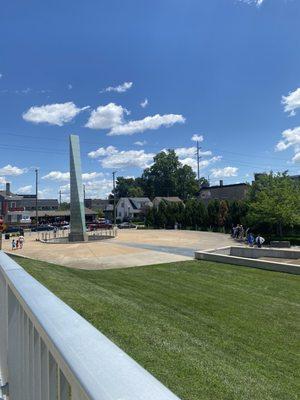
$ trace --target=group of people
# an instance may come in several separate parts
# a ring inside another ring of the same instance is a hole
[[[255,237],[253,233],[251,232],[250,228],[244,229],[243,225],[237,224],[237,226],[233,226],[231,236],[235,239],[245,241],[251,248],[252,246],[257,245],[260,249],[265,241],[265,239],[259,234]]]
[[[23,248],[24,240],[24,236],[22,235],[20,235],[18,239],[15,240],[13,237],[12,244],[12,250],[22,249]]]

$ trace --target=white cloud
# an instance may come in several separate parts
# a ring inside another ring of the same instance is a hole
[[[88,173],[83,173],[82,176],[82,180],[85,181],[96,179],[96,178],[101,177],[104,175],[102,172],[92,172]]]
[[[6,182],[6,178],[1,176],[0,177],[0,184],[5,184]]]
[[[15,176],[21,175],[26,172],[27,172],[27,169],[25,168],[20,168],[9,164],[1,168],[0,169],[0,176],[10,175]]]
[[[238,170],[238,168],[236,167],[227,166],[227,167],[216,169],[211,169],[212,174],[212,178],[217,178],[230,177],[237,176]]]
[[[153,157],[156,155],[152,153],[147,153],[143,150],[131,150],[127,151],[119,151],[118,153],[112,154],[104,158],[100,161],[103,168],[125,169],[126,168],[139,168],[143,169],[149,167],[153,162]]]
[[[55,171],[51,171],[46,175],[41,178],[44,179],[56,181],[66,181],[70,179],[70,173],[68,172]]]
[[[208,159],[201,160],[199,164],[200,170],[201,171],[211,165],[221,160],[223,158],[220,156],[214,156]],[[183,158],[178,160],[184,165],[189,165],[196,173],[197,169],[197,163],[196,159],[191,157],[186,157],[188,158]]]
[[[38,124],[39,123],[47,123],[51,125],[55,125],[62,126],[66,123],[70,122],[73,118],[81,112],[89,107],[78,108],[73,102],[68,102],[64,103],[60,103],[38,106],[33,106],[27,111],[22,115],[24,120]]]
[[[263,4],[264,0],[238,0],[241,2],[249,4],[253,4],[259,7],[259,6]]]
[[[104,106],[100,106],[95,110],[93,110],[85,126],[86,127],[92,129],[110,129],[108,136],[123,135],[131,135],[138,132],[143,132],[146,130],[154,130],[164,126],[165,127],[169,127],[177,123],[184,123],[185,119],[182,115],[172,114],[167,114],[163,115],[157,114],[153,116],[148,116],[141,120],[125,121],[124,116],[130,114],[130,111],[123,107],[114,103],[110,103]]]
[[[184,147],[180,148],[176,148],[175,151],[176,153],[179,158],[184,157],[191,157],[196,156],[197,148],[195,147],[189,147],[185,148]],[[212,155],[212,152],[210,151],[203,151],[199,150],[199,155],[202,156],[208,156]]]
[[[292,162],[296,163],[300,163],[300,152],[298,152],[298,154],[297,152],[293,158],[292,157]]]
[[[106,92],[112,92],[123,93],[130,89],[133,85],[133,82],[125,82],[119,85],[114,87],[112,86],[110,86],[102,90],[101,93]]]
[[[283,151],[291,147],[292,147],[295,153],[295,155],[292,160],[292,162],[298,162],[299,158],[300,148],[300,126],[293,129],[288,129],[282,132],[282,134],[283,140],[280,140],[277,144],[275,148],[276,151]]]
[[[124,123],[124,114],[129,114],[129,111],[122,107],[114,103],[110,103],[104,106],[100,106],[95,110],[93,110],[85,127],[92,129],[109,129],[120,125]]]
[[[3,74],[1,72],[0,74],[0,79],[4,78],[3,77]]]
[[[70,178],[70,173],[68,172],[55,171],[51,171],[46,175],[42,177],[42,179],[56,181],[68,181]],[[95,178],[102,177],[104,174],[101,172],[92,172],[88,173],[83,173],[82,175],[82,179],[83,181],[97,179]]]
[[[118,153],[118,150],[113,146],[108,146],[107,148],[103,148],[103,147],[97,149],[97,150],[89,152],[88,155],[88,157],[92,158],[96,158],[113,154]]]
[[[30,194],[33,190],[33,189],[32,185],[26,185],[28,186],[23,186],[17,189],[17,193],[20,194]]]
[[[297,113],[294,111],[300,108],[300,88],[299,88],[292,92],[291,92],[286,96],[282,96],[282,103],[284,106],[284,111],[291,113],[288,115],[293,116]]]
[[[177,123],[185,123],[185,118],[181,115],[172,114],[168,114],[162,115],[157,114],[153,116],[148,116],[141,120],[130,121],[126,123],[112,127],[112,128],[108,134],[109,136],[120,135],[131,135],[135,133],[142,132],[146,130],[155,130],[161,127],[169,127]]]
[[[85,184],[85,192],[86,198],[104,198],[108,196],[111,192],[113,187],[112,179],[102,178],[104,179],[92,181],[87,181]],[[60,186],[59,190],[61,190],[63,197],[64,201],[69,201],[70,188],[70,184],[65,184],[67,185]]]
[[[133,168],[139,168],[143,169],[147,167],[152,164],[154,155],[156,154],[151,153],[147,153],[143,150],[135,150],[121,151],[113,146],[109,146],[106,148],[100,148],[87,154],[91,158],[101,158],[100,162],[102,167],[104,168],[123,169],[132,167]]]
[[[145,140],[143,141],[137,141],[133,143],[138,146],[143,146],[147,144],[147,141]]]
[[[50,196],[53,197],[52,189],[50,188],[43,188],[45,189],[40,189],[38,192],[38,197],[41,199],[49,198]]]
[[[70,82],[67,87],[68,87],[68,90],[72,90],[73,88],[73,86]]]
[[[144,101],[141,102],[140,105],[142,108],[146,108],[149,103],[148,99],[146,98],[145,97]]]
[[[197,142],[197,141],[202,142],[204,139],[205,138],[201,135],[194,134],[191,138],[191,140]]]

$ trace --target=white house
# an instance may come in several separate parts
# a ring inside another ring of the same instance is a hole
[[[125,198],[120,198],[117,204],[116,209],[116,213],[117,219],[123,220],[126,219],[132,220],[133,219],[137,219],[142,215],[144,214],[146,209],[153,206],[153,205],[149,198],[145,197],[132,197],[128,198],[123,197]]]

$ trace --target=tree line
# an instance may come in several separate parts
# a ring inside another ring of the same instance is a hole
[[[290,178],[287,173],[279,174],[270,173],[262,176],[249,187],[247,198],[241,201],[213,200],[206,205],[201,199],[197,198],[188,199],[184,204],[161,202],[157,208],[148,208],[146,215],[145,222],[147,226],[151,226],[157,228],[173,228],[175,224],[184,229],[208,229],[222,231],[229,231],[231,227],[240,224],[248,227],[257,232],[262,232],[268,234],[276,234],[280,236],[291,231],[295,234],[300,234],[300,179],[298,182]]]
[[[245,223],[245,218],[247,214],[247,205],[242,201],[235,201],[229,202],[225,200],[211,200],[206,207],[202,200],[194,198],[195,199],[188,199],[185,203],[174,203],[161,201],[158,207],[149,208],[146,213],[145,220],[145,225],[149,227],[160,228],[173,228],[177,224],[178,228],[185,229],[199,229],[204,230],[209,229],[213,230],[226,231],[233,225]]]
[[[242,224],[264,232],[276,233],[281,236],[289,230],[298,230],[300,225],[300,180],[293,180],[288,176],[287,172],[263,174],[249,186],[247,199],[240,201],[212,200],[206,205],[199,199],[200,187],[209,185],[208,181],[203,177],[198,181],[196,175],[191,167],[180,162],[174,150],[170,149],[159,153],[154,158],[154,162],[150,167],[145,169],[140,177],[134,178],[117,177],[116,188],[113,194],[117,199],[123,197],[148,197],[152,200],[156,196],[162,197],[177,196],[183,200],[185,205],[162,202],[159,207],[147,210],[145,220],[147,225],[159,228],[165,227],[172,228],[176,222],[183,228],[192,228],[227,230],[233,225]]]

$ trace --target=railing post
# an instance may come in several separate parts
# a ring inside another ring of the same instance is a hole
[[[62,371],[60,369],[59,374],[59,392],[60,396],[59,400],[69,400],[70,398],[70,390],[68,382],[65,377]]]
[[[9,390],[11,399],[16,400],[21,400],[25,398],[22,395],[22,390],[21,386],[22,382],[21,377],[21,361],[20,352],[21,348],[20,343],[20,327],[19,322],[20,320],[21,308],[15,296],[12,292],[10,288],[8,288],[8,352]]]
[[[49,354],[49,400],[57,400],[58,398],[58,371],[57,364],[51,354],[50,352]]]
[[[5,386],[8,381],[7,349],[7,345],[8,316],[7,290],[7,285],[5,279],[0,271],[0,386]]]
[[[39,335],[35,328],[33,334],[33,341],[34,347],[33,351],[34,359],[34,399],[36,400],[40,400],[41,398],[41,340]]]

